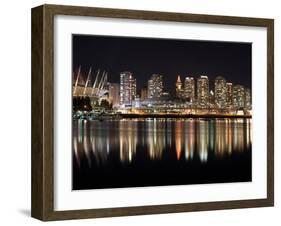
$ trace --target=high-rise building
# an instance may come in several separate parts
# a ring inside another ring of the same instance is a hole
[[[177,76],[176,87],[176,96],[179,98],[183,98],[184,96],[184,92],[183,85],[181,81],[180,75]]]
[[[119,105],[120,103],[120,85],[117,83],[109,83],[109,89],[108,93],[109,95],[109,99],[112,104],[113,107],[115,107]]]
[[[227,92],[226,99],[226,103],[228,108],[232,108],[233,106],[233,84],[231,83],[226,83],[226,94]]]
[[[120,105],[132,105],[132,101],[135,99],[136,95],[136,80],[133,76],[131,72],[124,72],[120,73]]]
[[[214,108],[216,104],[215,101],[215,96],[213,90],[210,90],[209,93],[209,106],[212,108]]]
[[[148,97],[148,92],[147,87],[145,87],[141,89],[141,96],[140,100],[143,101],[147,99]]]
[[[194,78],[192,77],[187,77],[185,78],[184,87],[184,96],[188,102],[194,102],[195,98],[195,85]]]
[[[220,109],[222,109],[226,108],[227,102],[227,90],[226,81],[223,77],[219,76],[215,78],[215,102],[216,106]]]
[[[251,94],[251,90],[247,88],[245,90],[245,106],[244,106],[246,110],[251,110],[252,108]]]
[[[240,85],[235,85],[233,88],[233,104],[234,108],[239,109],[244,109],[245,101],[245,94],[244,87]]]
[[[148,81],[148,98],[155,98],[160,97],[162,96],[163,88],[163,76],[158,74],[153,74],[149,80]]]
[[[208,108],[209,106],[209,80],[207,76],[199,76],[201,77],[197,79],[197,103],[199,108]]]

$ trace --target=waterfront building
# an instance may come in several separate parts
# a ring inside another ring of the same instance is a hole
[[[139,98],[138,94],[135,99],[134,101],[133,99],[132,106],[134,108],[140,108],[141,106],[140,96]]]
[[[81,68],[79,68],[78,75],[77,75],[75,83],[73,85],[73,96],[87,96],[95,98],[100,98],[105,95],[108,94],[108,90],[107,73],[108,72],[104,71],[101,74],[99,69],[98,71],[97,69],[96,73],[92,73],[91,67],[88,73],[86,81],[84,81],[82,77]]]
[[[226,82],[226,94],[227,92],[226,97],[226,104],[228,108],[232,108],[233,106],[233,84],[228,82],[227,84]]]
[[[157,98],[162,96],[163,88],[163,76],[159,74],[153,74],[149,80],[148,81],[148,98]]]
[[[209,106],[209,80],[207,76],[200,76],[197,80],[197,103],[199,108],[208,108]]]
[[[219,76],[215,78],[215,88],[215,103],[217,107],[217,108],[221,109],[225,109],[227,104],[227,90],[226,81],[223,77]]]
[[[120,102],[120,85],[117,83],[109,83],[109,100],[112,104],[113,107],[115,107],[119,106]]]
[[[83,86],[76,85],[78,86],[73,86],[73,96],[75,97],[79,96],[83,96],[85,87]]]
[[[210,90],[209,95],[209,106],[212,108],[214,108],[216,104],[215,101],[215,95],[213,91],[214,90]]]
[[[195,98],[195,85],[194,78],[192,77],[187,77],[185,78],[184,87],[184,96],[188,102],[194,102]]]
[[[177,76],[176,87],[176,96],[179,98],[183,98],[184,96],[184,92],[183,85],[181,81],[180,75]]]
[[[240,110],[244,109],[245,101],[245,94],[244,87],[240,85],[235,85],[233,88],[233,105],[235,109]]]
[[[132,101],[136,98],[136,80],[133,76],[131,72],[121,72],[120,75],[120,105],[123,106],[130,106],[132,105]]]
[[[247,88],[245,90],[245,106],[244,106],[246,110],[251,110],[252,108],[251,94],[251,90]]]

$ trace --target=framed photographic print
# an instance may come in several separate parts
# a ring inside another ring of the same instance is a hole
[[[274,202],[274,37],[274,21],[270,19],[203,15],[52,5],[43,5],[32,9],[32,216],[45,221],[56,220],[148,214],[272,206]]]

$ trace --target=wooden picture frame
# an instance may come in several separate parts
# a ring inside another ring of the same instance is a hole
[[[31,213],[32,217],[45,221],[56,220],[91,218],[135,215],[168,213],[194,211],[227,209],[274,206],[274,19],[249,18],[222,16],[200,15],[190,14],[128,10],[69,6],[51,5],[43,5],[32,9],[32,123],[32,191]],[[267,198],[229,201],[224,201],[192,203],[146,206],[114,208],[88,209],[81,209],[65,211],[54,211],[54,155],[53,151],[54,115],[54,39],[54,15],[63,15],[95,17],[118,18],[163,21],[215,24],[224,25],[233,25],[263,27],[267,28]]]

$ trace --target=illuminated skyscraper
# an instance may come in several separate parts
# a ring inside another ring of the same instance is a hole
[[[214,108],[216,104],[215,101],[215,96],[213,90],[210,90],[209,93],[209,106],[212,108]]]
[[[163,88],[163,76],[158,74],[153,74],[149,80],[148,81],[148,98],[155,98],[160,97],[162,96]]]
[[[226,81],[223,77],[219,76],[215,78],[215,100],[216,106],[220,109],[224,109],[226,107],[227,101],[227,90]]]
[[[109,99],[112,104],[113,107],[115,107],[119,105],[120,103],[120,85],[117,83],[110,83],[109,86]]]
[[[184,94],[183,85],[181,81],[180,75],[178,75],[176,83],[176,95],[179,99],[180,98],[184,97]]]
[[[233,106],[233,84],[231,83],[226,83],[226,93],[227,91],[226,100],[227,106],[228,108],[232,108]]]
[[[251,101],[252,103],[251,98],[251,90],[247,88],[246,90],[245,88],[245,106],[244,106],[246,110],[250,110],[252,109],[252,105]]]
[[[198,107],[201,108],[208,108],[209,106],[209,80],[207,76],[199,76],[201,77],[197,79],[197,97]]]
[[[235,85],[233,88],[233,104],[234,108],[239,109],[244,109],[245,101],[245,94],[244,87],[240,85]]]
[[[189,102],[194,102],[195,96],[195,85],[194,78],[192,77],[187,77],[185,78],[184,87],[184,96],[187,100]]]
[[[120,105],[132,105],[132,101],[136,98],[136,79],[133,77],[131,72],[123,72],[121,73],[120,74]]]

